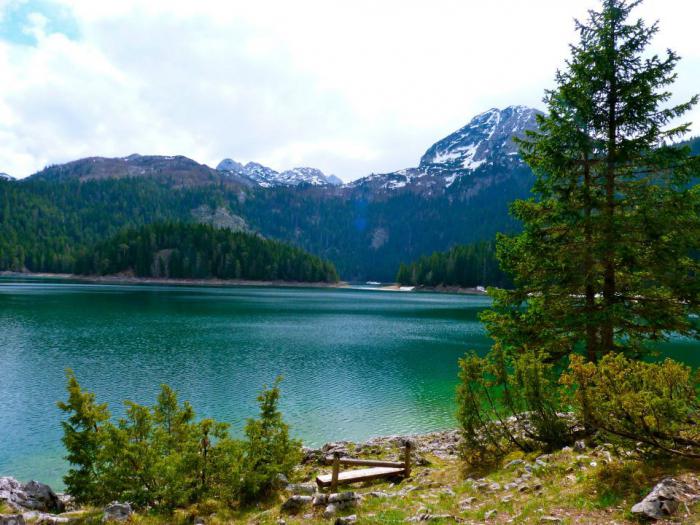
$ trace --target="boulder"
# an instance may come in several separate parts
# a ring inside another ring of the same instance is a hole
[[[357,500],[359,497],[356,493],[352,491],[347,492],[335,493],[330,494],[328,498],[329,503],[337,503]]]
[[[296,494],[289,497],[281,506],[281,510],[288,512],[296,512],[306,505],[312,503],[313,497],[306,495],[296,495]]]
[[[675,513],[681,503],[687,504],[692,503],[700,499],[700,495],[687,483],[671,478],[665,478],[653,488],[651,492],[640,502],[634,505],[631,510],[632,513],[648,519],[661,519],[669,517]]]
[[[59,513],[65,511],[65,505],[49,485],[32,480],[28,483],[22,485],[22,489],[26,495],[26,499],[23,505],[26,508],[45,511],[54,511]]]
[[[115,521],[126,521],[133,512],[131,505],[128,503],[123,503],[115,501],[105,507],[102,522]]]
[[[313,495],[317,490],[315,485],[311,483],[295,483],[286,485],[285,490],[290,493],[295,494]]]
[[[17,510],[35,510],[43,512],[63,512],[65,509],[65,505],[48,485],[35,481],[23,484],[11,477],[0,477],[0,501],[4,501],[8,505]]]
[[[327,519],[330,518],[334,517],[338,510],[337,504],[331,503],[325,507],[323,514],[323,517]]]
[[[20,514],[0,514],[0,525],[25,525],[25,521],[24,517]]]
[[[66,524],[77,521],[76,519],[72,519],[68,517],[63,516],[59,516],[48,514],[43,514],[38,520],[34,522],[34,525],[55,525]]]
[[[503,469],[510,469],[510,468],[524,464],[524,460],[520,459],[513,459],[504,465]]]
[[[273,480],[272,484],[274,489],[281,489],[286,487],[289,483],[289,481],[287,477],[282,473],[278,473]]]
[[[328,495],[323,493],[317,493],[313,495],[312,504],[314,506],[325,506],[328,502]]]
[[[357,516],[353,514],[348,516],[336,518],[335,523],[335,525],[351,525],[356,523],[357,521]]]
[[[25,499],[21,489],[21,483],[15,479],[10,477],[0,477],[0,501],[4,502],[11,507],[18,510],[22,508],[20,501]]]
[[[321,463],[324,457],[324,452],[320,449],[315,449],[307,447],[302,447],[302,464],[315,463]]]

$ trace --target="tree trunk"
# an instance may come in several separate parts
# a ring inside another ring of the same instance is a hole
[[[585,246],[584,268],[585,276],[585,300],[586,322],[586,350],[588,362],[597,362],[598,354],[598,332],[596,324],[591,320],[596,308],[593,268],[593,252],[591,216],[592,210],[591,196],[590,194],[591,182],[590,163],[587,152],[584,155],[584,202],[585,222],[584,226]]]
[[[614,352],[614,332],[615,320],[613,311],[616,300],[616,287],[615,246],[616,242],[615,233],[615,183],[617,152],[617,110],[618,99],[615,61],[616,53],[616,22],[612,19],[610,31],[610,81],[606,104],[607,108],[607,154],[605,176],[605,203],[604,207],[605,233],[605,251],[603,255],[604,276],[603,291],[603,299],[606,314],[601,332],[602,339],[601,344],[603,353]]]

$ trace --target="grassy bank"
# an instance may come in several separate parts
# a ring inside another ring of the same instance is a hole
[[[243,509],[233,510],[211,500],[167,515],[143,512],[131,516],[131,523],[149,525],[202,523],[216,525],[239,523],[265,525],[328,524],[343,516],[356,515],[356,524],[443,523],[496,523],[629,524],[640,523],[630,512],[632,505],[639,501],[663,478],[673,476],[700,490],[700,462],[685,460],[642,460],[629,451],[604,443],[577,450],[568,447],[550,454],[531,454],[513,453],[497,465],[481,470],[466,470],[458,457],[453,433],[437,433],[413,438],[415,443],[414,466],[411,477],[403,480],[382,480],[340,488],[354,491],[359,497],[355,504],[341,510],[335,517],[324,517],[324,507],[307,503],[295,512],[282,511],[282,505],[294,490],[283,490],[266,500]],[[356,457],[398,460],[401,454],[398,438],[379,438],[362,444],[342,443],[331,444],[311,455],[298,468],[293,481],[304,490],[310,489],[317,474],[330,472],[330,467],[317,461],[332,449]],[[680,509],[672,520],[655,523],[700,523],[700,503]],[[98,523],[102,516],[100,510],[86,512],[83,523]]]

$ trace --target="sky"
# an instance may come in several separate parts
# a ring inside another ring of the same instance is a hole
[[[49,165],[89,156],[124,156],[132,154],[184,155],[214,167],[226,156],[241,162],[256,161],[278,170],[301,166],[313,166],[348,181],[373,173],[388,172],[415,165],[429,145],[466,124],[473,116],[491,108],[519,104],[542,108],[541,98],[569,54],[568,44],[576,40],[572,19],[585,17],[586,9],[598,6],[598,0],[354,0],[348,3],[335,0],[227,0],[0,0],[0,171],[23,178]],[[670,47],[682,56],[673,100],[679,102],[700,91],[700,40],[697,36],[700,4],[697,0],[647,0],[635,13],[649,21],[660,19],[661,27],[652,50],[661,53]],[[700,109],[696,108],[686,119],[698,123],[694,132],[700,135]]]

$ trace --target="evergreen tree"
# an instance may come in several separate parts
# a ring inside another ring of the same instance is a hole
[[[100,470],[99,463],[99,456],[103,437],[102,426],[111,418],[106,404],[97,404],[93,393],[83,391],[72,370],[67,370],[67,382],[68,398],[67,402],[59,402],[58,407],[64,412],[68,414],[68,419],[62,422],[64,434],[62,440],[67,451],[66,459],[72,466],[64,477],[64,481],[69,492],[78,502],[89,502],[101,499],[101,489],[98,479]]]
[[[249,501],[266,494],[271,490],[277,475],[282,474],[288,477],[301,458],[301,441],[290,438],[288,425],[283,421],[282,416],[278,408],[280,393],[279,384],[282,379],[278,378],[272,388],[264,388],[258,397],[260,412],[259,419],[249,419],[245,428],[246,441],[244,447],[246,468],[241,477],[241,496],[243,500]]]
[[[665,338],[672,332],[698,335],[687,318],[699,305],[698,260],[692,256],[700,245],[700,192],[689,184],[698,167],[698,160],[689,156],[689,149],[670,144],[688,131],[689,124],[671,125],[699,100],[695,96],[687,103],[665,107],[672,94],[666,89],[674,80],[678,56],[670,50],[665,57],[648,56],[647,49],[659,26],[648,26],[641,20],[630,21],[630,14],[640,1],[604,0],[600,11],[590,11],[586,23],[576,22],[581,42],[571,47],[572,55],[565,70],[556,75],[557,88],[546,93],[547,115],[539,117],[539,130],[520,143],[523,156],[536,173],[535,198],[514,203],[512,213],[525,225],[521,235],[498,238],[498,254],[504,268],[515,277],[516,290],[494,292],[495,307],[483,317],[491,334],[503,349],[519,352],[542,348],[554,359],[581,348],[591,362],[614,350],[636,357],[647,351],[649,342]]]

